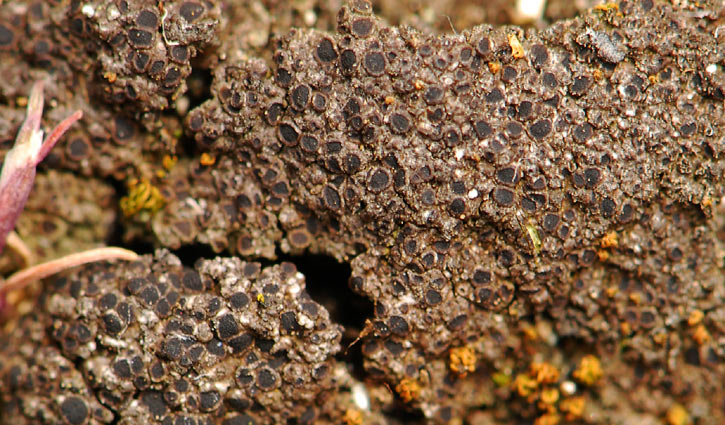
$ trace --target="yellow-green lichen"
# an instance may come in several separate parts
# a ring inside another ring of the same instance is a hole
[[[139,216],[143,221],[147,215],[152,215],[161,209],[165,205],[166,201],[159,189],[151,184],[148,180],[142,179],[133,179],[127,183],[128,191],[128,195],[124,197],[120,200],[120,208],[125,217]]]

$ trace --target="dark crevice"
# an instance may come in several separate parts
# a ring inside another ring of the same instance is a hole
[[[189,100],[188,110],[190,111],[199,106],[207,100],[212,99],[211,86],[213,79],[212,71],[207,67],[203,67],[203,62],[206,58],[202,56],[192,59],[192,71],[186,81],[188,89],[185,94]]]
[[[116,214],[116,218],[112,224],[112,228],[108,238],[105,242],[109,246],[115,246],[127,248],[133,251],[140,255],[153,252],[152,248],[149,243],[145,243],[140,241],[133,241],[129,242],[124,240],[123,236],[127,225],[123,220],[121,211],[119,205],[119,200],[128,193],[124,183],[114,178],[109,177],[104,179],[104,182],[112,187],[115,193],[114,204],[114,209]]]
[[[311,254],[295,256],[280,254],[278,261],[286,261],[294,263],[299,271],[305,276],[307,292],[317,302],[326,308],[330,315],[331,321],[344,327],[341,343],[342,350],[337,356],[338,361],[344,362],[350,366],[350,372],[358,379],[364,379],[363,360],[360,342],[355,341],[365,325],[365,320],[373,317],[374,307],[371,301],[354,293],[349,287],[348,282],[351,275],[351,269],[348,263],[340,263],[330,256]]]
[[[172,253],[179,258],[182,264],[187,267],[194,267],[197,261],[201,259],[211,260],[217,257],[229,257],[229,253],[215,253],[209,245],[199,243],[197,244],[193,244],[185,245],[180,248],[175,250],[171,250]]]
[[[203,56],[192,59],[192,71],[186,80],[187,86],[187,90],[184,95],[189,102],[184,115],[189,117],[189,112],[198,107],[208,100],[213,98],[211,87],[213,80],[213,75],[209,68],[204,66],[204,62],[209,59]],[[179,143],[176,154],[180,156],[193,157],[199,154],[197,145],[193,137],[189,137],[186,127],[186,122],[182,122],[185,134],[179,139]]]
[[[124,224],[119,221],[117,221],[114,225],[109,238],[107,242],[108,246],[115,246],[124,248],[132,251],[139,255],[153,254],[155,251],[155,247],[150,241],[144,240],[140,240],[124,241],[123,235],[124,233]]]
[[[413,425],[429,423],[420,409],[412,409],[401,403],[396,403],[395,408],[389,411],[386,411],[386,417],[390,422],[392,424],[402,424]]]

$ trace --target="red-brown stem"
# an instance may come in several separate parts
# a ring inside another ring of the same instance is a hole
[[[131,251],[121,248],[115,247],[103,247],[69,255],[58,259],[49,261],[20,271],[10,276],[5,282],[0,284],[0,294],[23,288],[30,283],[53,275],[70,268],[89,263],[98,261],[117,260],[123,260],[132,261],[138,258],[137,254]]]

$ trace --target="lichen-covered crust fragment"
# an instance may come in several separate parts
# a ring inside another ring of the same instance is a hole
[[[352,262],[352,288],[376,301],[376,316],[369,331],[368,371],[398,386],[411,379],[429,383],[416,392],[404,384],[406,398],[432,416],[441,402],[440,386],[448,379],[444,368],[433,374],[431,360],[477,336],[510,334],[521,318],[541,311],[561,319],[555,324],[558,335],[582,337],[606,351],[608,341],[629,337],[632,331],[647,335],[683,323],[679,309],[705,306],[722,299],[722,266],[714,252],[713,202],[723,195],[725,115],[723,109],[723,53],[716,33],[718,9],[683,10],[666,3],[644,1],[613,4],[540,32],[482,26],[454,35],[433,36],[383,24],[363,1],[340,10],[337,34],[295,29],[279,40],[271,67],[255,58],[217,67],[213,87],[214,98],[191,112],[186,121],[201,148],[218,158],[210,175],[239,175],[244,187],[226,184],[195,200],[201,217],[217,203],[235,204],[244,191],[257,191],[266,211],[278,211],[284,249],[295,252],[295,233],[313,217],[322,233],[308,247]],[[630,304],[648,323],[633,329],[609,324],[625,321]],[[616,281],[635,281],[643,295],[616,296]],[[240,226],[229,219],[214,228],[228,231],[231,250]],[[481,358],[504,356],[505,345],[486,352],[481,345],[476,350]],[[667,350],[654,348],[655,357],[663,360]],[[207,237],[203,226],[194,237],[198,240]],[[175,212],[168,210],[166,221],[173,221]]]
[[[110,411],[124,423],[164,423],[192,419],[205,424],[257,423],[261,424],[282,423],[290,419],[310,424],[317,415],[315,400],[324,398],[333,385],[334,354],[339,351],[340,327],[330,322],[327,311],[309,298],[304,289],[304,278],[290,262],[262,269],[258,263],[246,263],[236,259],[218,259],[199,263],[196,269],[185,268],[172,254],[161,252],[129,265],[95,265],[69,277],[59,279],[42,299],[40,307],[47,314],[24,318],[23,332],[33,331],[32,338],[25,341],[12,334],[3,338],[0,377],[9,391],[2,394],[3,417],[40,423],[60,423],[53,415],[73,393],[87,408],[89,418],[100,401],[105,416],[93,423],[108,423]],[[43,378],[36,369],[50,373],[55,369],[47,365],[54,357],[59,363],[57,369],[71,375],[80,385],[77,389],[64,380],[47,377],[48,387],[37,388],[31,383]],[[39,350],[39,343],[50,346]],[[74,423],[90,423],[84,419]]]
[[[19,67],[0,75],[0,88],[3,96],[9,99],[17,108],[25,104],[32,82],[36,80],[48,81],[45,92],[47,103],[43,119],[48,125],[58,122],[77,109],[84,111],[84,116],[58,143],[45,159],[41,167],[73,171],[87,178],[99,177],[104,178],[111,177],[121,181],[142,176],[155,176],[163,170],[162,158],[177,151],[178,139],[182,131],[181,121],[177,116],[149,117],[147,121],[138,121],[126,113],[115,110],[84,90],[77,90],[76,85],[88,83],[83,75],[64,76],[35,70],[16,58],[11,58],[9,63]],[[11,146],[23,118],[22,114],[7,112],[7,126],[0,126],[0,161]]]
[[[151,178],[157,172],[164,153],[174,154],[181,131],[178,117],[169,115],[161,117],[159,111],[175,109],[183,115],[188,107],[187,80],[191,73],[191,61],[210,45],[216,35],[220,12],[217,3],[210,1],[166,1],[158,4],[141,1],[120,0],[73,2],[16,1],[4,2],[0,7],[0,59],[4,67],[0,80],[0,94],[8,105],[20,109],[33,81],[47,80],[48,115],[44,118],[50,121],[78,108],[84,111],[84,118],[51,154],[44,164],[57,168],[71,169],[84,174],[125,180],[135,177]],[[5,142],[13,140],[23,116],[4,110],[2,121],[9,125],[0,125],[0,158],[6,149]]]
[[[214,1],[166,1],[159,4],[130,0],[114,1],[55,2],[9,2],[2,6],[7,20],[0,24],[0,28],[10,34],[7,46],[0,45],[0,50],[19,52],[28,62],[44,68],[55,68],[67,75],[72,70],[86,74],[89,78],[89,90],[107,102],[127,107],[133,112],[163,109],[169,107],[169,101],[174,99],[186,90],[185,80],[191,71],[190,60],[215,37],[220,11]]]
[[[113,413],[99,402],[86,379],[70,358],[64,355],[47,334],[43,316],[32,313],[20,319],[14,332],[4,334],[0,343],[0,384],[3,389],[3,395],[0,399],[0,423],[27,425],[42,423],[51,424],[93,425],[109,423],[113,420]]]
[[[83,110],[85,117],[46,159],[45,165],[77,171],[85,175],[112,176],[120,180],[140,176],[148,178],[156,174],[162,153],[175,154],[177,140],[181,133],[178,116],[159,116],[160,111],[175,107],[183,115],[188,98],[176,103],[185,92],[193,58],[210,45],[215,35],[219,17],[219,9],[214,2],[172,1],[157,5],[144,2],[123,0],[104,2],[4,2],[0,7],[0,33],[6,33],[7,40],[0,39],[0,59],[4,66],[0,78],[0,94],[10,108],[4,111],[0,131],[0,156],[9,148],[23,117],[12,109],[22,109],[32,81],[47,80],[47,122],[63,117],[75,109]]]

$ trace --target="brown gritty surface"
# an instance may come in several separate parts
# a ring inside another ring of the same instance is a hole
[[[641,1],[567,7],[551,1],[545,16],[558,19],[579,9],[581,16],[539,30],[474,24],[483,21],[506,24],[512,10],[495,7],[467,13],[470,2],[403,2],[400,8],[362,2],[164,2],[161,8],[141,2],[9,2],[0,6],[1,153],[7,150],[23,117],[23,98],[33,80],[50,74],[46,123],[80,107],[87,114],[49,157],[22,222],[28,236],[56,221],[70,229],[39,236],[34,249],[80,247],[116,239],[178,250],[207,245],[215,252],[242,257],[183,263],[165,250],[131,265],[93,265],[48,284],[33,312],[5,323],[0,345],[0,422],[9,423],[396,423],[412,420],[439,423],[617,423],[718,424],[725,421],[725,284],[722,211],[725,138],[724,11],[718,3]],[[345,310],[345,298],[331,306],[317,304],[304,289],[304,280],[291,263],[269,263],[279,257],[304,259],[307,253],[324,254],[352,267],[348,282],[336,281],[375,304],[364,325],[344,330],[327,311]],[[341,344],[342,332],[359,333],[360,369]],[[94,178],[97,204],[75,180]]]

